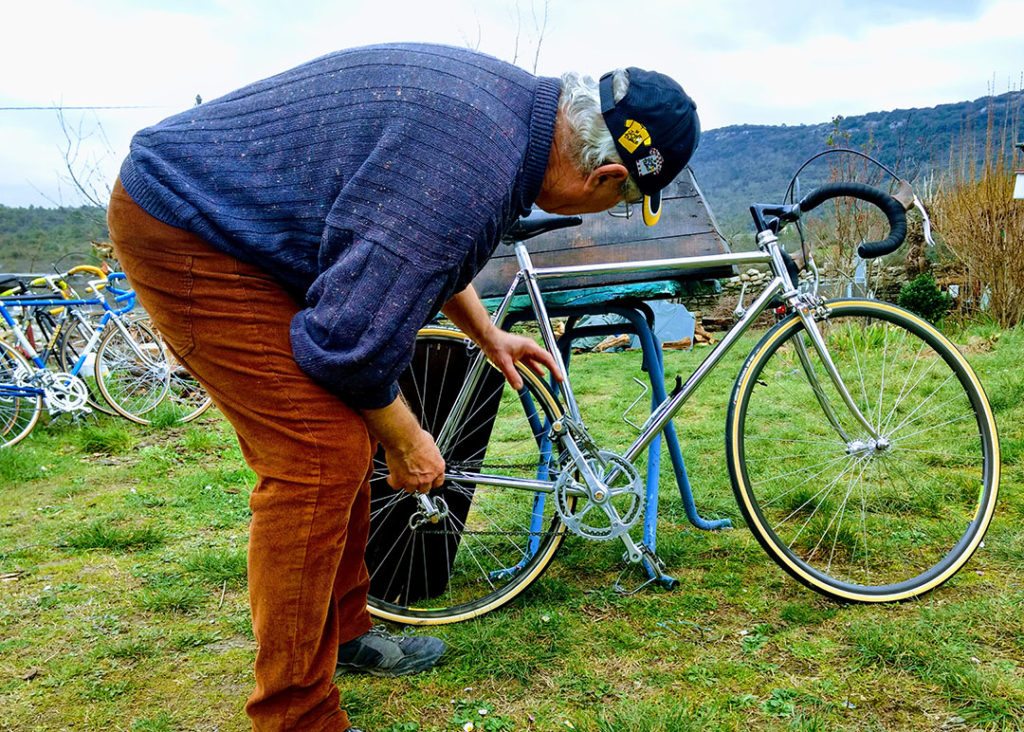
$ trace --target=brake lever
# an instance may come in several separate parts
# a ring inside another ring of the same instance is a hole
[[[935,247],[935,242],[931,234],[931,224],[929,215],[923,203],[920,199],[914,192],[912,186],[906,180],[900,179],[896,188],[891,194],[903,207],[908,213],[912,208],[916,208],[921,214],[923,221],[923,231],[925,240],[928,245]]]
[[[914,195],[912,203],[913,207],[917,208],[922,217],[923,223],[923,234],[927,244],[934,248],[936,245],[931,233],[931,224],[929,215],[924,205],[918,197]]]
[[[895,191],[892,191],[890,195],[898,201],[903,206],[905,211],[909,211],[913,207],[919,203],[911,185],[905,180],[899,178],[899,183]]]

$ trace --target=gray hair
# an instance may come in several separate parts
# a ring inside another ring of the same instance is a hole
[[[601,112],[599,84],[591,78],[571,71],[562,75],[559,109],[570,129],[570,153],[572,161],[584,173],[589,173],[602,165],[610,162],[623,164]],[[624,69],[616,69],[613,73],[613,96],[616,102],[625,96],[629,83],[628,75]],[[624,200],[631,201],[638,200],[642,195],[632,178],[628,176],[622,185],[621,192]]]

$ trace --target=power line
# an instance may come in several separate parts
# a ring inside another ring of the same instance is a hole
[[[47,110],[52,111],[75,110],[118,110],[141,109],[154,109],[167,108],[166,105],[122,105],[100,106],[74,106],[51,105],[47,106],[6,106],[0,107],[0,111],[42,111]]]

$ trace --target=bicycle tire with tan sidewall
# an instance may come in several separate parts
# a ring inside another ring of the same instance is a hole
[[[371,575],[369,611],[379,618],[404,624],[433,625],[463,621],[489,613],[518,597],[548,568],[565,536],[565,528],[557,516],[552,496],[529,490],[482,485],[468,486],[450,482],[430,494],[445,499],[450,513],[436,525],[409,526],[418,499],[387,487],[383,452],[378,452],[372,490],[370,538],[367,549],[367,565]],[[488,367],[444,455],[449,470],[477,471],[509,477],[535,480],[555,462],[542,448],[551,422],[562,415],[562,407],[543,381],[527,368],[517,366],[526,386],[521,394],[511,391],[498,370]],[[437,437],[467,372],[468,360],[479,351],[465,335],[453,330],[430,327],[420,332],[412,365],[400,381],[404,396],[427,430]]]
[[[876,440],[844,404],[807,338],[803,322],[794,314],[774,326],[751,351],[734,385],[727,421],[728,465],[739,507],[755,537],[776,563],[805,586],[839,601],[873,603],[909,600],[935,589],[955,575],[981,545],[995,508],[1000,478],[1000,454],[994,415],[977,375],[957,348],[931,324],[893,304],[852,299],[828,302],[829,317],[818,323],[830,354],[859,409],[878,434]],[[817,392],[806,374],[810,367],[818,379]],[[822,403],[832,406],[835,422],[829,421]],[[809,357],[801,359],[800,342]]]

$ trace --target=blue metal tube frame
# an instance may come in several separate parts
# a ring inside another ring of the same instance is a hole
[[[619,302],[588,306],[569,306],[549,309],[552,317],[569,317],[565,332],[558,340],[559,351],[567,370],[570,360],[572,343],[577,339],[594,335],[606,335],[632,332],[640,338],[642,354],[642,370],[647,372],[652,386],[651,403],[652,410],[669,398],[664,383],[664,368],[661,348],[652,328],[654,318],[649,306],[638,300],[625,300]],[[688,520],[698,529],[715,530],[732,527],[729,519],[708,520],[700,515],[696,506],[674,424],[670,420],[663,430],[667,442],[675,476]],[[646,508],[644,521],[643,542],[652,552],[656,551],[658,503],[661,455],[661,433],[649,444],[646,477]],[[628,323],[577,327],[575,323],[579,317],[600,314],[614,314],[623,317]],[[649,576],[667,584],[673,582],[672,578],[660,576],[648,562],[643,562]],[[507,327],[521,318],[513,314],[507,317],[502,326]],[[535,510],[534,522],[538,521],[540,514]],[[531,530],[539,530],[540,526],[533,526]]]

